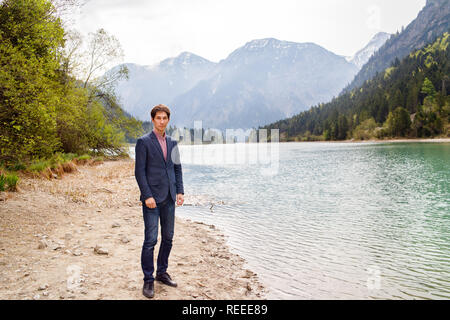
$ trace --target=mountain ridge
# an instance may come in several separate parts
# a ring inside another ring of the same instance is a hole
[[[360,68],[355,63],[312,42],[294,42],[271,37],[251,40],[229,53],[227,57],[218,62],[214,62],[188,51],[184,51],[174,57],[169,57],[155,64],[142,66],[132,63],[127,63],[130,73],[129,82],[122,81],[118,83],[116,90],[125,110],[137,118],[148,121],[148,109],[153,105],[164,103],[172,108],[174,116],[171,122],[178,126],[192,126],[194,120],[204,120],[204,125],[220,127],[254,127],[275,119],[281,119],[292,115],[320,102],[326,102],[340,93],[345,86],[349,84]],[[376,34],[361,51],[375,51],[377,46],[368,47],[375,41]],[[368,52],[365,57],[359,57],[359,62],[367,58]],[[237,118],[233,114],[241,114]]]
[[[396,136],[409,137],[426,137],[442,135],[450,136],[450,97],[447,93],[448,76],[450,72],[450,33],[446,32],[434,41],[417,50],[411,52],[401,60],[397,60],[388,68],[361,86],[339,96],[328,103],[315,106],[290,118],[268,124],[261,128],[268,129],[279,129],[282,141],[341,140],[352,138],[361,139],[383,138]]]
[[[387,68],[396,58],[401,59],[411,52],[420,48],[433,41],[443,33],[450,30],[450,6],[448,0],[427,0],[426,4],[418,14],[416,18],[400,33],[392,35],[386,42],[369,60],[362,68],[349,85],[344,89],[342,94],[362,85],[366,81],[375,76],[377,72],[381,72]]]
[[[272,118],[280,118],[291,115],[308,107],[315,102],[328,100],[339,93],[341,87],[350,81],[357,71],[356,67],[348,62],[344,58],[333,53],[314,43],[297,43],[269,38],[251,40],[228,55],[226,59],[220,61],[212,77],[203,80],[189,91],[175,98],[172,104],[174,111],[174,123],[178,126],[191,126],[195,120],[202,120],[205,127],[224,128],[247,128],[257,126]]]
[[[351,57],[350,56],[348,61],[354,64],[360,69],[365,65],[374,53],[378,51],[391,35],[385,32],[379,32],[375,34],[366,46],[357,52]]]

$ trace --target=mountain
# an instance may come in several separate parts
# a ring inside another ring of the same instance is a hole
[[[340,140],[352,138],[361,139],[382,138],[392,136],[411,137],[450,136],[450,98],[448,94],[450,85],[450,33],[446,32],[435,41],[421,49],[412,52],[401,60],[397,60],[388,68],[361,86],[343,94],[328,103],[316,106],[291,118],[282,120],[263,127],[265,129],[279,129],[282,141],[303,140]]]
[[[420,48],[433,41],[439,36],[445,32],[450,30],[450,5],[449,0],[427,0],[425,7],[419,13],[416,19],[409,24],[402,32],[392,36],[369,60],[362,68],[351,83],[344,91],[347,92],[362,85],[365,81],[370,79],[378,73],[389,67],[392,61],[403,58],[411,52]]]
[[[149,111],[151,107],[160,103],[170,105],[174,97],[189,90],[200,80],[210,75],[216,64],[194,54],[188,52],[184,52],[176,57],[166,59],[155,65],[151,66],[142,66],[130,63],[125,64],[129,70],[129,81],[119,81],[116,87],[116,92],[120,99],[125,110],[137,118],[143,120],[149,120]]]
[[[116,92],[123,105],[125,110],[137,118],[144,120],[149,120],[148,114],[151,107],[160,103],[168,105],[173,111],[172,125],[192,127],[194,120],[203,120],[203,127],[230,128],[251,128],[278,119],[288,117],[303,110],[316,103],[328,101],[337,94],[351,81],[358,70],[356,66],[337,55],[313,43],[296,43],[269,38],[250,41],[230,54],[227,58],[215,63],[186,51],[176,57],[167,59],[153,66],[141,66],[134,64],[126,64],[129,70],[129,81],[119,81]]]
[[[365,47],[357,52],[354,56],[347,60],[355,65],[360,69],[367,63],[373,54],[379,50],[389,38],[391,35],[384,32],[380,32],[375,35]]]
[[[328,101],[340,92],[345,85],[349,83],[358,70],[356,66],[350,63],[343,57],[337,55],[313,43],[297,43],[269,38],[250,41],[234,51],[225,59],[219,62],[210,78],[201,81],[191,89],[175,98],[171,104],[174,111],[173,123],[178,126],[192,127],[195,120],[202,120],[203,127],[209,127],[221,129],[230,128],[246,128],[255,127],[274,120],[287,117],[306,109],[316,103]]]

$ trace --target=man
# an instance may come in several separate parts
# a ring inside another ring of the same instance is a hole
[[[140,198],[142,202],[145,228],[145,237],[142,248],[141,259],[141,264],[144,275],[143,295],[151,299],[154,295],[154,279],[172,287],[177,286],[166,271],[168,267],[168,260],[172,246],[172,241],[174,233],[175,209],[175,200],[179,206],[184,202],[182,171],[177,143],[164,133],[170,119],[170,109],[164,105],[157,105],[151,111],[151,117],[154,128],[152,132],[140,137],[137,141],[135,149],[135,176],[141,193]],[[158,219],[161,224],[161,241],[157,261],[156,279],[153,275],[154,269],[154,248],[157,242],[158,232]]]

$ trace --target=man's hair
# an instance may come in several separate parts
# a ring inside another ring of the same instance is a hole
[[[151,118],[154,119],[156,115],[156,113],[161,111],[166,113],[168,118],[170,119],[170,109],[166,106],[162,104],[160,104],[152,108],[151,113]]]

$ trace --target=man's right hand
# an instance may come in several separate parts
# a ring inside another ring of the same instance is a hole
[[[156,202],[154,198],[152,197],[145,200],[145,202],[146,206],[151,209],[156,208]]]

